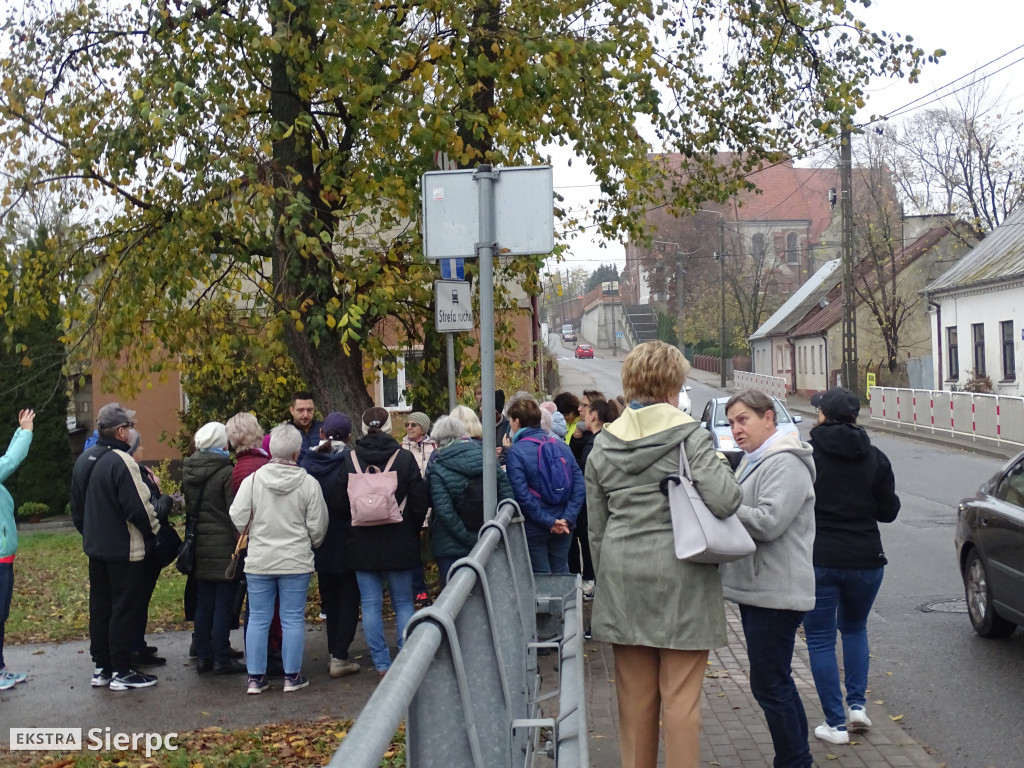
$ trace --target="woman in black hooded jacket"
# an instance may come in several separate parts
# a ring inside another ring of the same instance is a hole
[[[413,454],[402,448],[392,435],[390,414],[383,408],[375,407],[364,412],[361,421],[363,437],[357,440],[352,451],[346,456],[334,491],[340,512],[351,520],[351,503],[348,492],[349,481],[354,471],[353,454],[364,472],[371,465],[383,470],[394,457],[391,468],[397,475],[396,501],[404,505],[400,522],[377,525],[351,526],[348,542],[348,561],[355,570],[359,588],[364,632],[376,670],[381,677],[391,665],[390,652],[384,634],[382,615],[384,583],[388,585],[397,622],[398,648],[402,648],[404,628],[414,612],[413,577],[420,562],[420,532],[429,504],[427,489]]]
[[[867,619],[882,581],[886,560],[877,523],[893,522],[901,507],[891,466],[885,454],[871,444],[866,432],[855,423],[861,405],[857,395],[841,386],[814,396],[810,402],[819,410],[818,422],[810,434],[816,472],[815,533],[813,560],[816,583],[816,606],[803,617],[811,668],[827,722],[815,728],[815,737],[834,744],[849,744],[847,721],[851,730],[863,730],[872,726],[865,709],[869,659]],[[842,636],[848,718],[844,709],[835,647],[837,628]]]

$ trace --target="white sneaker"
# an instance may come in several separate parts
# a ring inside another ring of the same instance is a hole
[[[834,727],[830,726],[826,723],[816,727],[814,733],[817,738],[830,743],[840,745],[849,743],[850,739],[845,725]]]
[[[595,587],[595,580],[583,580],[582,585],[582,589],[584,600],[592,600],[594,595]]]
[[[851,707],[849,711],[849,718],[848,716],[849,728],[852,731],[860,731],[869,729],[872,725],[871,721],[868,717],[865,710],[861,707]]]

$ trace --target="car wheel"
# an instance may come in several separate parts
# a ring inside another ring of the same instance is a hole
[[[972,550],[968,556],[963,573],[966,599],[969,617],[974,629],[980,636],[988,638],[1006,638],[1014,632],[1016,625],[998,615],[992,603],[992,597],[985,565],[977,550]]]

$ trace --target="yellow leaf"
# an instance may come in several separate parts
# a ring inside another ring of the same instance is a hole
[[[337,323],[336,318],[332,315],[328,315],[326,321],[328,327],[332,329],[336,327]]]
[[[21,365],[24,367],[30,367],[32,366],[32,362],[30,358],[28,356],[24,356],[21,360]]]
[[[301,320],[296,320],[295,323],[295,329],[300,332],[304,330],[304,325]]]
[[[901,715],[891,716],[890,715],[890,719],[895,722],[903,719],[904,715],[900,714]]]

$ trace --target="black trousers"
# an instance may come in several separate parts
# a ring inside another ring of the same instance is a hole
[[[586,504],[581,509],[573,533],[573,541],[569,551],[569,568],[571,573],[580,574],[584,580],[595,580],[595,576],[588,536],[588,522]]]
[[[322,609],[326,616],[326,627],[329,653],[332,657],[344,660],[349,658],[349,647],[354,637],[357,625],[360,605],[360,594],[355,572],[350,571],[342,573],[318,573],[318,582]]]
[[[146,563],[105,561],[89,558],[90,593],[89,597],[90,619],[90,650],[95,666],[115,673],[124,674],[130,671],[132,645],[136,638],[141,617],[146,615],[149,592]]]
[[[137,627],[131,649],[136,652],[142,652],[147,645],[145,637],[148,620],[148,611],[150,602],[161,572],[159,565],[155,557],[151,555],[144,560],[144,593],[145,603],[144,608],[139,614]]]

